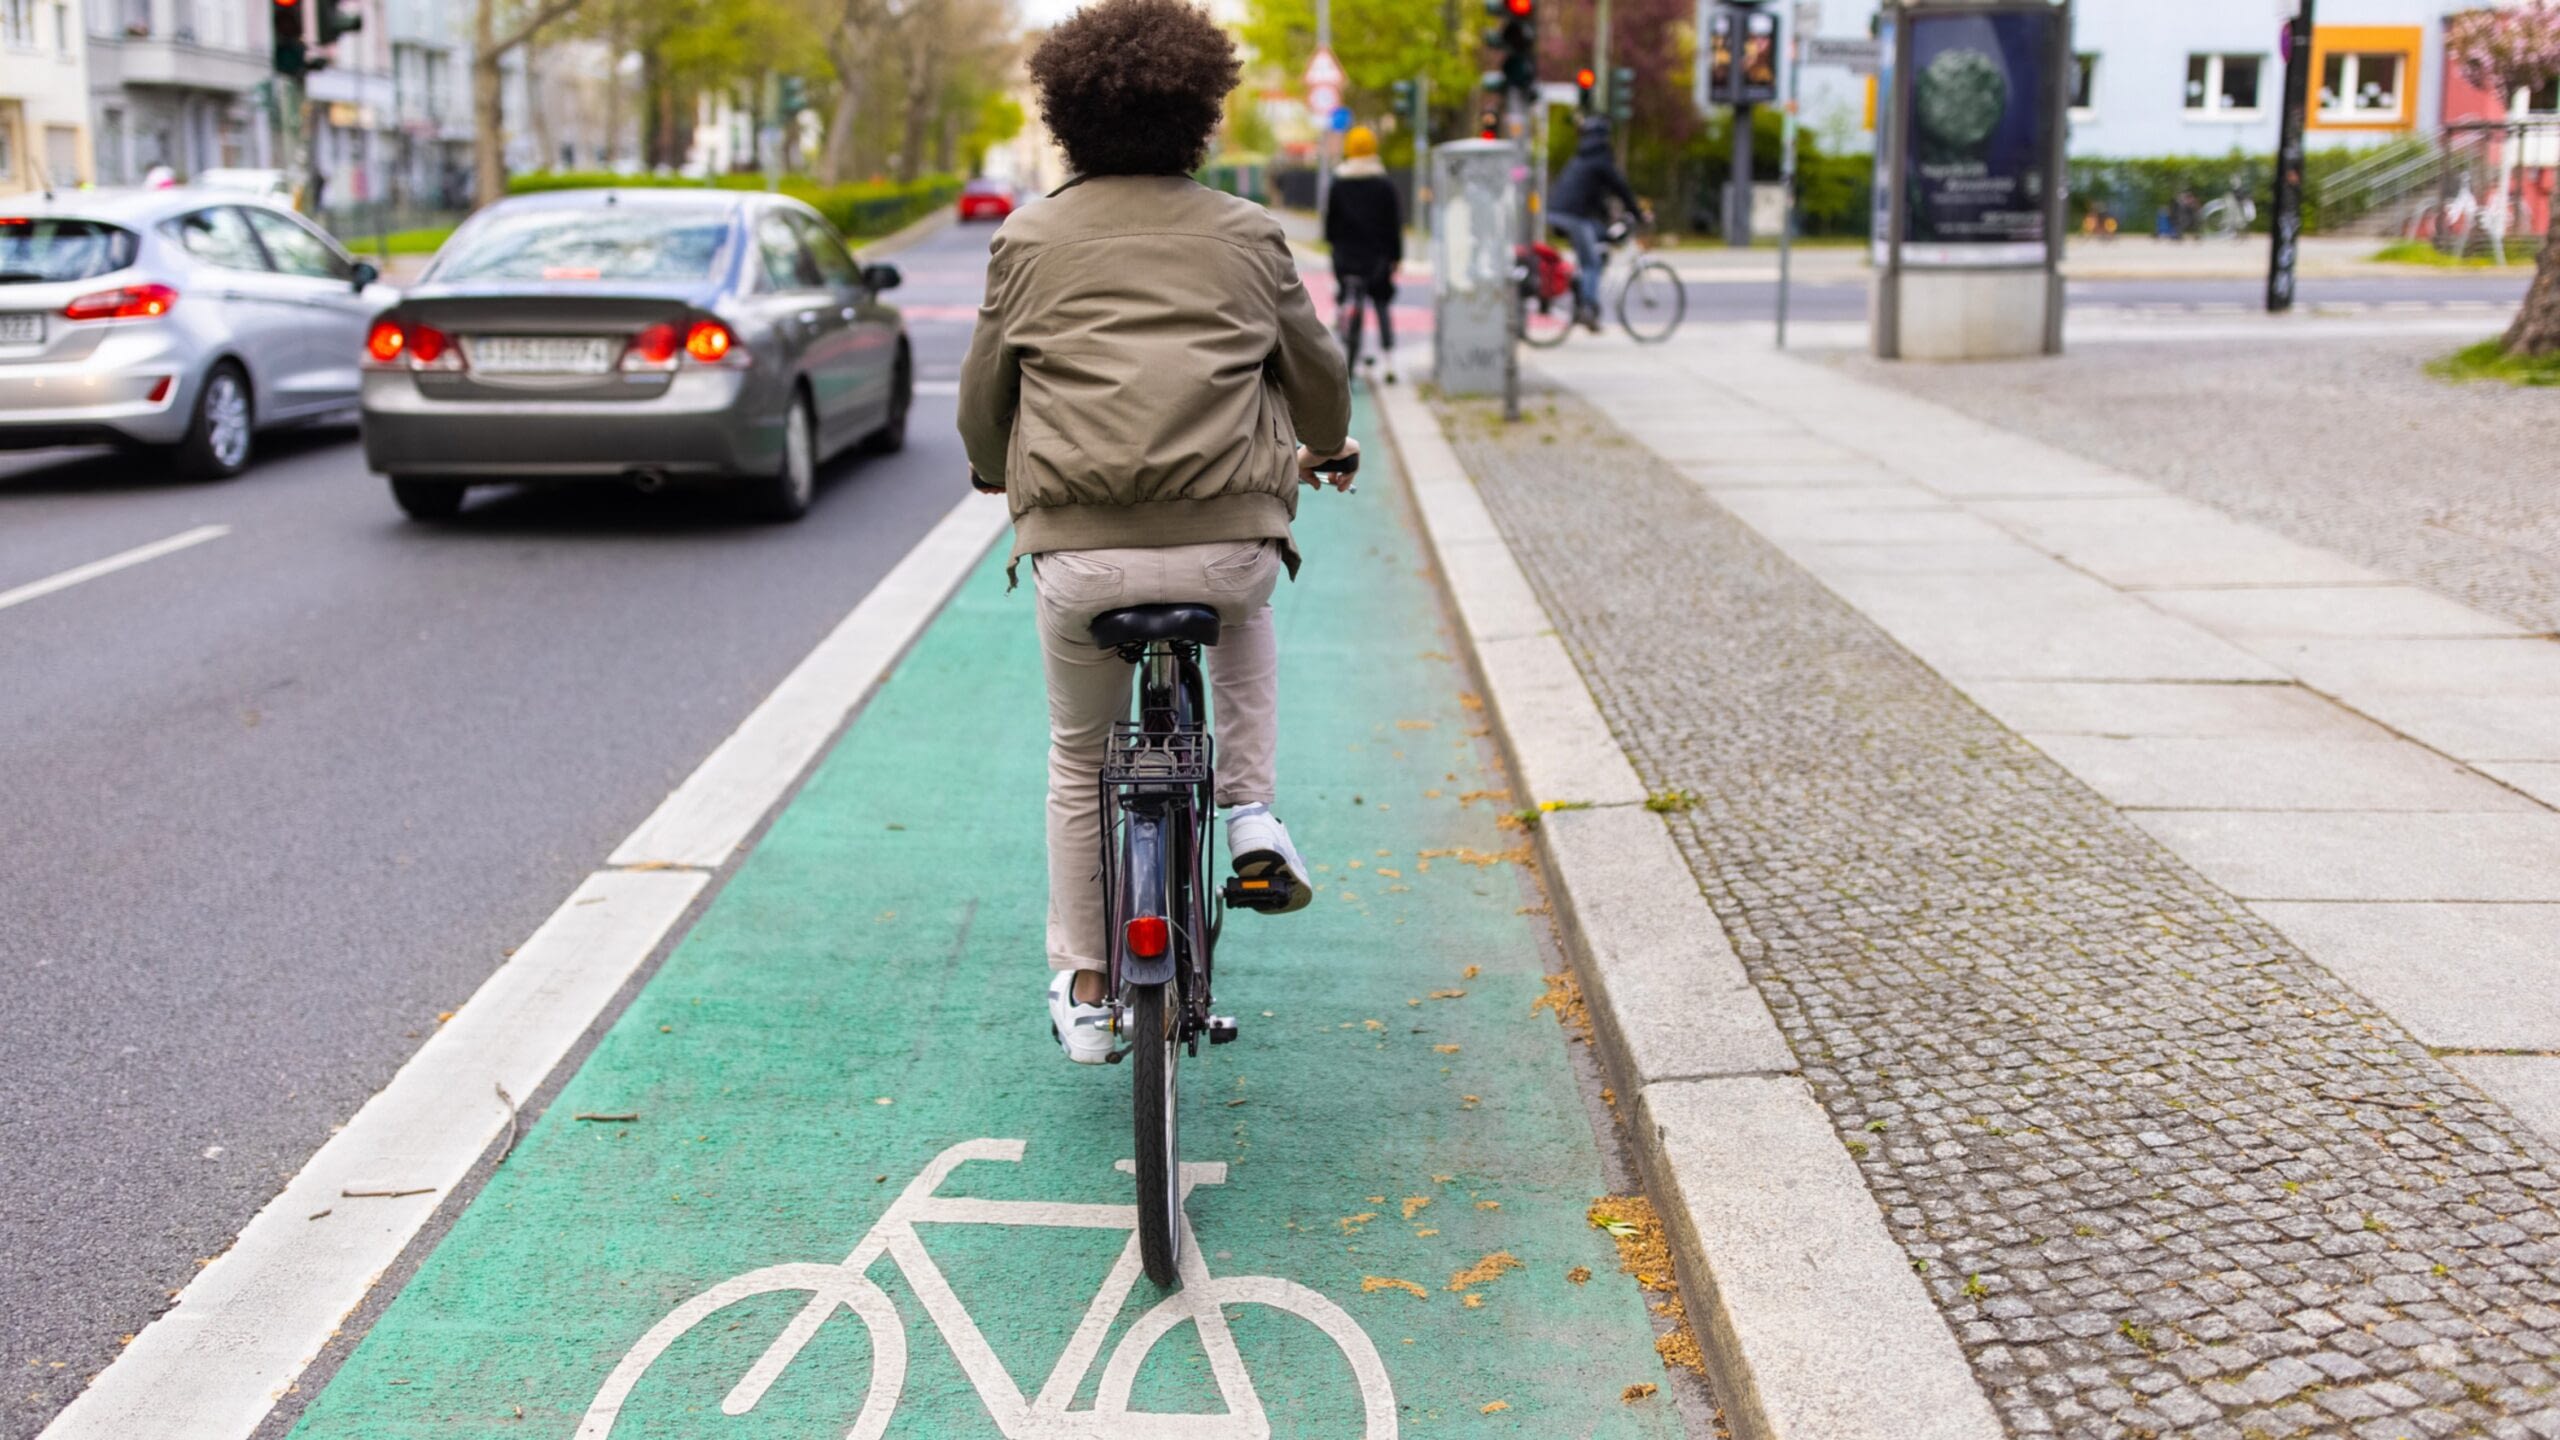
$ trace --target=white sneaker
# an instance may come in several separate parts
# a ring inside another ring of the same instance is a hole
[[[1114,1043],[1110,1028],[1110,1012],[1104,1005],[1078,1003],[1073,997],[1073,988],[1078,971],[1055,971],[1048,987],[1048,1007],[1052,1032],[1069,1059],[1079,1064],[1096,1065],[1106,1063]]]
[[[1284,824],[1271,814],[1268,805],[1257,803],[1234,808],[1228,816],[1228,843],[1235,874],[1246,881],[1284,879],[1289,888],[1287,902],[1271,913],[1294,913],[1312,902],[1313,888],[1304,862],[1292,843]]]

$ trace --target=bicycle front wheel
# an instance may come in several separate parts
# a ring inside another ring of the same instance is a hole
[[[1128,1012],[1133,1080],[1137,1230],[1144,1272],[1159,1288],[1172,1289],[1177,1282],[1180,1255],[1181,1211],[1178,1130],[1178,1065],[1181,1049],[1178,986],[1168,983],[1130,986]]]
[[[1629,335],[1639,343],[1658,343],[1669,338],[1685,316],[1685,288],[1678,276],[1664,261],[1648,259],[1636,265],[1618,297],[1618,319]]]

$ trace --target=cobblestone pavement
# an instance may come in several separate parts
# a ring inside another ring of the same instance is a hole
[[[2424,365],[2459,346],[2441,338],[2082,347],[2061,359],[1944,366],[1884,364],[1861,355],[1833,357],[1864,380],[1890,385],[2174,490],[2539,631],[2560,631],[2560,509],[2552,490],[2553,456],[2560,453],[2560,393],[2487,385],[2451,386],[2424,373]]]
[[[1697,797],[1671,820],[1681,847],[1879,1201],[2014,1434],[2236,1440],[2285,1437],[2560,1436],[2560,1160],[2359,997],[2192,873],[2040,753],[2003,729],[1685,480],[1568,395],[1535,396],[1531,421],[1507,430],[1479,405],[1447,410],[1453,440],[1648,787]]]

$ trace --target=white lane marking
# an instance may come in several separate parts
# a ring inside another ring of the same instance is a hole
[[[509,1122],[495,1090],[530,1097],[702,891],[733,841],[710,863],[687,869],[605,870],[590,875],[515,953],[250,1223],[230,1249],[214,1261],[41,1434],[40,1440],[246,1440]],[[741,811],[755,789],[770,806],[851,707],[865,696],[977,562],[1005,518],[1001,503],[967,496],[676,792],[682,796],[713,767],[725,767],[721,806],[702,809],[742,832],[762,816]],[[346,1201],[341,1191],[422,1189],[416,1197]],[[787,690],[799,723],[759,725]],[[831,712],[812,743],[805,726]]]
[[[717,868],[731,855],[959,584],[1009,519],[1006,507],[989,496],[964,498],[870,593],[804,661],[610,857],[611,865],[665,864]]]
[[[109,556],[0,592],[0,611],[77,585],[229,534],[231,526],[211,523]]]
[[[957,396],[959,389],[958,380],[920,380],[913,384],[913,394],[920,396]]]

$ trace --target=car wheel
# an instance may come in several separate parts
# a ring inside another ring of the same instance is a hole
[[[468,488],[465,484],[420,479],[394,478],[389,482],[393,498],[405,515],[414,520],[425,521],[449,520],[460,513]]]
[[[880,428],[868,437],[866,448],[876,454],[895,454],[905,448],[908,417],[912,407],[913,392],[912,359],[907,347],[901,342],[894,366],[893,389],[888,416]]]
[[[776,475],[758,478],[751,493],[751,510],[761,518],[776,522],[796,521],[806,514],[815,493],[816,447],[809,403],[805,393],[795,392],[784,423],[784,456]]]
[[[179,470],[192,479],[215,480],[234,477],[246,468],[252,448],[253,422],[250,391],[246,374],[236,363],[225,360],[212,367],[198,390],[193,416],[187,433],[175,448],[174,457]]]

